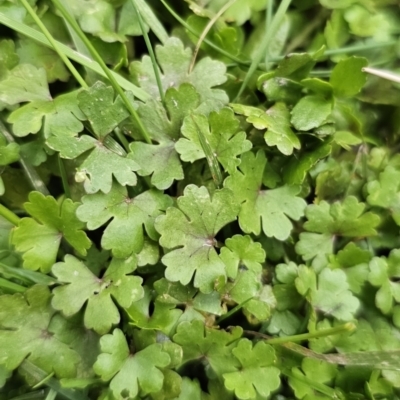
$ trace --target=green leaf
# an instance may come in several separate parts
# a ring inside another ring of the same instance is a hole
[[[11,40],[4,39],[0,41],[0,78],[3,78],[7,71],[13,69],[19,62],[19,58],[15,51],[15,43]]]
[[[225,241],[225,245],[221,250],[220,255],[227,267],[227,273],[230,278],[235,278],[239,268],[245,267],[256,273],[260,273],[262,269],[262,264],[265,260],[266,255],[260,243],[254,242],[250,236],[235,235],[231,238],[229,238]]]
[[[194,114],[186,117],[182,127],[182,134],[185,138],[179,139],[175,146],[183,161],[192,162],[207,157],[202,145],[201,139],[199,136],[198,129],[200,130],[213,155],[221,164],[228,173],[232,173],[240,162],[237,157],[252,148],[251,142],[247,140],[245,132],[239,130],[239,122],[230,108],[224,108],[217,112],[211,112],[208,118],[204,115],[200,114]]]
[[[317,387],[314,388],[306,382],[299,379],[295,376],[304,376],[316,383],[323,384],[329,384],[334,379],[337,374],[337,367],[322,360],[318,360],[310,358],[304,358],[301,365],[301,370],[295,367],[295,371],[299,373],[289,377],[288,381],[297,398],[310,398],[309,396],[313,395]]]
[[[107,148],[102,141],[99,141],[87,135],[83,135],[80,137],[72,137],[54,136],[47,140],[47,144],[53,149],[60,152],[60,157],[68,159],[73,159],[87,152],[86,157],[82,163],[77,169],[75,176],[76,182],[84,182],[84,186],[86,193],[94,193],[101,191],[108,194],[112,188],[113,177],[122,185],[136,186],[137,178],[135,173],[140,167],[133,159],[132,152],[125,156]]]
[[[292,185],[297,184],[302,184],[306,178],[308,172],[322,159],[328,156],[331,152],[332,148],[330,144],[323,143],[315,149],[303,153],[297,158],[293,158],[289,160],[289,162],[284,165],[283,170],[283,177],[285,182]]]
[[[79,205],[66,198],[60,205],[52,196],[45,196],[38,192],[31,192],[29,195],[29,202],[24,204],[25,208],[32,218],[23,218],[14,232],[12,241],[18,251],[23,252],[24,267],[28,269],[41,271],[47,273],[55,262],[60,243],[63,238],[81,255],[85,255],[91,243],[83,230],[84,224],[78,220],[75,214]]]
[[[0,340],[2,344],[0,351],[0,364],[5,365],[6,369],[12,370],[18,367],[25,358],[49,373],[54,372],[57,377],[73,377],[76,373],[77,364],[80,360],[78,353],[72,349],[63,339],[63,331],[67,332],[70,328],[67,321],[62,319],[62,325],[52,326],[52,320],[54,312],[50,305],[50,290],[44,286],[36,285],[26,291],[24,295],[18,294],[0,296]]]
[[[369,270],[368,281],[374,286],[379,287],[375,297],[375,305],[385,314],[389,314],[393,309],[395,302],[400,303],[400,285],[397,281],[400,276],[399,259],[400,261],[400,251],[397,249],[391,251],[388,258],[384,257],[374,257],[369,264]]]
[[[5,166],[14,162],[18,161],[20,157],[19,155],[20,151],[20,146],[16,143],[15,142],[9,143],[2,133],[0,131],[0,166]]]
[[[291,112],[291,122],[296,129],[302,131],[307,131],[318,127],[324,124],[332,112],[332,101],[324,99],[322,96],[310,95],[302,98],[295,106]]]
[[[154,228],[154,219],[163,212],[171,203],[170,197],[154,189],[146,191],[137,196],[131,198],[126,189],[115,183],[107,194],[100,192],[95,194],[87,195],[82,198],[82,204],[77,210],[77,215],[80,220],[86,222],[89,230],[95,230],[102,226],[111,220],[105,229],[101,241],[102,248],[108,250],[112,250],[114,256],[122,258],[130,256],[133,253],[138,253],[143,249],[144,243],[144,236],[143,227],[145,228],[148,236],[154,240],[158,240],[158,235]]]
[[[302,255],[304,260],[309,260],[317,256],[323,256],[333,252],[333,240],[336,236],[351,237],[363,237],[376,235],[376,231],[374,228],[378,226],[380,222],[379,216],[371,212],[364,213],[365,203],[359,203],[355,197],[349,195],[342,203],[336,202],[330,205],[327,201],[322,201],[317,205],[308,205],[305,213],[308,220],[304,225],[306,232],[300,234],[300,240],[296,245],[296,250],[298,254]]]
[[[247,122],[251,123],[256,129],[261,130],[267,129],[263,136],[268,146],[277,146],[278,150],[285,155],[291,155],[294,149],[300,149],[301,145],[299,140],[292,130],[290,124],[290,114],[285,104],[283,103],[277,103],[272,107],[265,111],[255,107],[240,105],[242,104],[231,104],[231,106],[236,113],[247,117]]]
[[[122,399],[127,397],[134,398],[138,395],[139,391],[145,395],[151,393],[159,392],[163,385],[164,376],[160,369],[167,367],[171,360],[169,355],[162,350],[161,344],[153,344],[131,355],[123,332],[119,329],[115,329],[112,334],[105,335],[101,338],[100,343],[102,354],[100,354],[94,366],[95,373],[102,377],[102,381],[111,381],[109,386],[115,399]]]
[[[258,342],[253,346],[251,341],[247,339],[241,339],[238,345],[231,351],[240,363],[240,367],[236,367],[234,372],[228,372],[223,375],[225,386],[228,390],[234,390],[236,396],[240,399],[255,399],[259,397],[268,397],[272,391],[274,391],[279,387],[280,383],[279,375],[280,373],[279,369],[274,366],[275,360],[275,353],[273,348],[269,345],[263,342]]]
[[[306,204],[304,200],[296,196],[300,191],[300,187],[296,186],[283,186],[279,188],[271,190],[261,190],[264,169],[266,165],[267,161],[263,151],[259,150],[256,156],[251,151],[243,154],[241,163],[238,170],[226,179],[225,186],[233,191],[236,201],[242,205],[239,214],[239,223],[242,230],[247,233],[253,233],[259,236],[261,229],[261,221],[263,232],[269,237],[275,237],[280,240],[285,240],[289,237],[292,227],[290,219],[299,220],[303,215]]]
[[[112,326],[120,322],[120,314],[113,300],[124,308],[130,307],[132,303],[143,297],[142,278],[130,275],[136,268],[136,260],[134,256],[127,259],[113,259],[101,279],[96,276],[80,261],[71,255],[67,255],[64,262],[57,263],[53,266],[52,271],[59,283],[64,285],[54,288],[53,293],[52,306],[57,310],[62,311],[65,316],[69,317],[80,311],[85,304],[84,321],[86,329],[94,329],[97,333],[102,334],[109,332]]]
[[[97,137],[102,139],[118,126],[118,124],[128,117],[129,113],[125,107],[123,102],[119,96],[114,100],[114,91],[111,86],[107,86],[102,82],[98,81],[88,89],[80,92],[77,97],[79,107],[85,115],[90,123]]]
[[[265,321],[270,318],[272,309],[276,306],[276,301],[270,286],[264,285],[261,278],[261,274],[257,274],[252,271],[241,269],[237,275],[235,281],[227,283],[223,289],[223,299],[232,301],[239,305],[241,305],[246,312],[251,314],[260,321]]]
[[[199,103],[199,96],[194,88],[190,84],[184,83],[178,89],[172,88],[168,89],[165,96],[166,108],[163,107],[161,103],[153,99],[148,100],[145,104],[141,103],[138,109],[138,114],[150,135],[152,140],[158,144],[147,144],[142,142],[136,141],[130,144],[133,159],[140,165],[139,175],[143,176],[152,175],[151,182],[157,189],[164,190],[171,186],[174,180],[181,180],[184,176],[183,171],[179,157],[175,149],[175,143],[178,139],[180,135],[180,129],[184,118],[189,112],[197,107]]]
[[[367,188],[368,194],[367,201],[370,205],[388,209],[396,223],[400,226],[400,172],[390,165],[386,167],[384,171],[380,173],[378,180],[373,180],[367,184]]]
[[[366,81],[366,74],[362,72],[362,68],[368,65],[367,59],[353,56],[339,62],[333,70],[331,75],[330,80],[335,96],[340,97],[351,97],[360,92]]]
[[[253,16],[256,16],[259,11],[265,10],[266,6],[265,2],[258,0],[238,0],[223,14],[222,18],[229,22],[234,21],[238,26],[243,25],[247,21]],[[220,8],[227,1],[212,0],[207,3],[207,8],[214,13],[218,12]]]
[[[39,99],[19,108],[10,114],[7,121],[13,125],[13,133],[17,136],[22,137],[32,133],[38,133],[42,127],[46,138],[48,138],[52,135],[69,137],[74,136],[83,130],[83,125],[81,121],[85,120],[85,115],[82,113],[77,104],[77,91],[73,91],[59,96],[54,99]]]
[[[13,105],[24,102],[39,101],[50,101],[51,99],[47,83],[46,74],[43,69],[38,69],[32,65],[28,64],[21,64],[6,73],[4,78],[0,82],[0,101],[9,105]]]
[[[203,357],[206,364],[206,371],[209,378],[213,378],[216,376],[220,378],[224,373],[235,371],[240,365],[233,355],[233,349],[236,345],[236,340],[242,336],[242,330],[240,327],[234,328],[231,333],[226,332],[222,330],[218,330],[207,328],[202,321],[196,321],[189,322],[183,322],[178,326],[177,331],[172,340],[183,348],[183,363]]]
[[[314,308],[332,316],[341,321],[351,321],[360,304],[359,300],[349,291],[349,287],[346,275],[344,271],[338,269],[332,270],[324,268],[318,277],[318,282],[316,291],[311,294],[311,302]]]
[[[69,72],[61,59],[55,51],[44,46],[35,43],[27,39],[23,39],[18,42],[17,54],[20,60],[20,64],[31,64],[38,68],[46,70],[47,80],[50,84],[58,80],[67,81],[69,77]]]
[[[161,233],[160,244],[167,249],[175,249],[165,254],[161,261],[167,266],[164,277],[173,282],[178,281],[185,285],[190,282],[195,272],[194,285],[206,294],[211,291],[216,279],[226,276],[226,267],[216,251],[217,243],[215,236],[224,226],[236,219],[238,206],[234,200],[231,191],[226,189],[216,190],[212,198],[205,187],[198,188],[194,185],[187,185],[182,196],[177,201],[178,208],[172,207],[168,209],[165,216],[160,216],[156,222],[156,230]],[[175,231],[176,235],[170,235],[171,229]]]
[[[228,102],[228,98],[225,92],[220,89],[214,89],[214,87],[223,84],[226,80],[225,74],[226,68],[224,64],[218,61],[211,60],[209,57],[202,58],[195,66],[191,74],[187,72],[191,61],[192,53],[189,48],[185,48],[180,39],[172,37],[167,40],[163,46],[157,46],[155,50],[156,56],[159,66],[162,71],[161,76],[162,85],[165,91],[170,87],[178,88],[184,82],[192,84],[200,95],[201,102],[207,101],[211,108],[218,108]],[[145,55],[141,62],[137,61],[132,62],[130,66],[130,72],[135,82],[139,85],[154,98],[158,99],[159,95],[158,89],[150,57]]]
[[[124,36],[118,33],[115,29],[116,11],[110,2],[104,0],[88,1],[82,3],[78,0],[69,0],[69,8],[72,12],[73,15],[79,23],[82,30],[100,38],[105,42],[123,41],[125,40]]]
[[[174,309],[173,305],[156,301],[152,305],[152,294],[149,289],[145,287],[143,298],[131,305],[126,311],[132,321],[130,324],[141,329],[154,330],[160,331],[168,335],[177,322],[182,313],[182,311],[178,309]],[[154,309],[151,312],[151,307]]]

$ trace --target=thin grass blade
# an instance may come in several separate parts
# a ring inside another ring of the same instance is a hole
[[[18,21],[11,19],[0,11],[0,23],[48,47],[52,47],[51,45],[44,35],[36,30]],[[83,66],[92,70],[104,77],[107,77],[106,73],[102,69],[99,64],[90,58],[68,47],[60,42],[56,41],[57,45],[60,49],[67,57]],[[113,71],[108,70],[118,84],[124,89],[132,92],[135,97],[142,101],[145,101],[150,98],[150,95],[142,89],[138,87]]]

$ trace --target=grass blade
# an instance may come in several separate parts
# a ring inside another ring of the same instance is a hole
[[[283,19],[290,4],[292,0],[282,0],[276,13],[272,21],[270,26],[267,27],[267,31],[263,41],[258,52],[254,58],[240,88],[238,93],[234,101],[242,94],[249,81],[251,77],[258,67],[261,61],[261,60],[268,50],[268,48],[276,33],[278,29],[280,24]]]
[[[26,282],[48,285],[55,284],[56,280],[49,276],[39,272],[18,268],[13,267],[0,263],[0,273],[15,277],[16,278],[22,280]]]
[[[189,66],[189,75],[192,71],[196,60],[197,55],[204,40],[210,30],[215,23],[225,11],[226,11],[238,0],[231,0],[225,4],[214,16],[209,22],[204,29],[199,38],[194,51],[193,54],[191,62]]]
[[[165,0],[160,0],[161,2],[172,16],[186,29],[194,35],[198,37],[201,35],[183,20],[168,4]],[[248,62],[240,59],[221,48],[206,38],[204,38],[204,43],[205,43],[212,48],[233,61],[239,64],[246,65],[248,65]]]
[[[62,396],[70,400],[89,400],[89,398],[81,392],[71,389],[66,389],[62,388],[58,380],[52,377],[51,377],[42,383],[55,391]],[[47,378],[48,378],[48,373],[44,371],[29,361],[28,360],[24,360],[19,367],[24,373],[28,375],[37,382],[40,382]]]
[[[168,34],[163,25],[158,19],[155,15],[153,11],[150,7],[145,0],[135,0],[136,6],[138,11],[141,15],[145,22],[160,41],[161,43],[165,43],[169,38]]]
[[[36,30],[18,21],[11,19],[0,11],[0,23],[48,47],[52,47],[51,45],[44,35]],[[85,67],[90,69],[102,76],[107,77],[106,73],[103,70],[98,63],[86,56],[80,53],[57,41],[56,42],[58,47],[68,58],[80,64]],[[149,94],[113,71],[108,70],[118,84],[124,89],[132,92],[135,97],[142,101],[146,101],[150,96]]]
[[[134,121],[138,126],[142,136],[148,144],[152,142],[135,109],[120,86],[116,80],[114,76],[108,68],[103,60],[97,51],[83,32],[78,24],[72,16],[68,13],[59,0],[51,0],[58,10],[68,22],[83,42],[90,52],[92,56],[97,62],[100,66],[109,80],[116,93],[118,93],[125,105],[131,116]]]
[[[25,292],[27,288],[23,286],[22,286],[3,278],[0,278],[0,288],[10,291],[14,293],[21,293]]]
[[[155,75],[158,88],[161,100],[165,108],[165,99],[164,92],[161,80],[160,72],[154,52],[153,48],[151,43],[146,29],[145,28],[141,14],[136,4],[136,0],[131,0],[131,3],[135,11],[145,42],[148,51],[152,62],[153,70]]]
[[[207,139],[197,123],[193,115],[190,116],[196,128],[199,139],[201,145],[211,172],[212,177],[217,188],[221,188],[222,186],[223,178],[219,163],[211,148]]]
[[[23,169],[26,177],[30,183],[33,189],[41,193],[46,196],[50,194],[46,186],[43,181],[38,174],[35,169],[25,158],[21,153],[19,162]],[[4,135],[6,139],[9,143],[16,142],[14,138],[6,129],[4,125],[0,119],[0,132]]]
[[[21,0],[21,2],[27,11],[40,29],[43,33],[53,48],[78,82],[83,88],[87,88],[88,86],[82,77],[79,73],[74,66],[66,56],[59,48],[56,42],[53,37],[42,22],[36,13],[26,0]]]

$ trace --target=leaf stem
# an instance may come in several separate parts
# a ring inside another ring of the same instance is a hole
[[[61,158],[59,153],[58,155],[58,161],[59,171],[61,176],[65,197],[70,199],[71,197],[71,192],[65,167],[62,159]]]
[[[131,3],[135,11],[145,43],[151,59],[153,68],[160,96],[161,101],[165,108],[165,97],[161,79],[160,72],[155,55],[152,44],[150,40],[146,29],[140,12],[137,8],[136,2],[135,0],[131,0]]]
[[[333,328],[321,330],[315,332],[296,335],[274,338],[270,339],[266,339],[267,344],[280,344],[288,342],[298,342],[307,340],[315,338],[319,338],[333,335],[346,332],[353,332],[356,328],[355,324],[351,323],[347,323]]]
[[[272,22],[273,18],[274,0],[269,0],[268,2],[266,16],[266,28],[268,29],[270,26]],[[266,51],[265,56],[265,68],[268,72],[269,56],[270,56],[269,51]]]
[[[0,216],[4,217],[7,220],[14,225],[17,226],[19,225],[20,218],[14,213],[10,210],[0,203]]]
[[[68,22],[75,31],[80,38],[84,43],[90,52],[92,56],[97,62],[100,66],[106,75],[114,89],[120,96],[129,112],[132,118],[136,123],[144,139],[148,143],[152,143],[149,136],[133,105],[129,100],[125,93],[117,82],[114,76],[108,68],[103,60],[97,51],[81,29],[73,17],[68,13],[59,0],[52,0],[52,1],[63,16]]]
[[[21,2],[27,11],[40,29],[54,49],[68,68],[72,74],[78,82],[83,88],[87,88],[88,86],[82,77],[79,73],[74,66],[62,51],[61,51],[53,37],[42,22],[34,10],[26,0],[21,0]]]
[[[230,311],[220,317],[216,320],[216,324],[218,324],[222,322],[224,320],[228,318],[239,310],[253,298],[253,297],[248,298],[248,299],[232,308]]]
[[[266,53],[278,29],[281,22],[282,21],[291,2],[291,0],[282,0],[272,20],[271,25],[267,27],[266,35],[263,40],[259,50],[256,54],[248,70],[234,101],[235,102],[240,96],[243,92],[247,85],[250,79],[256,70],[261,60]]]
[[[192,56],[191,62],[189,66],[188,73],[190,74],[193,70],[198,53],[202,44],[210,30],[218,19],[220,18],[222,14],[230,8],[237,0],[230,0],[212,17],[208,23],[199,37],[199,38]]]

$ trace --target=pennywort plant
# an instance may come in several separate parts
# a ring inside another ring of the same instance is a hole
[[[140,400],[393,399],[400,398],[400,161],[398,156],[400,99],[398,66],[400,12],[396,1],[319,0],[203,0],[176,2],[165,0],[0,0],[0,399]]]

